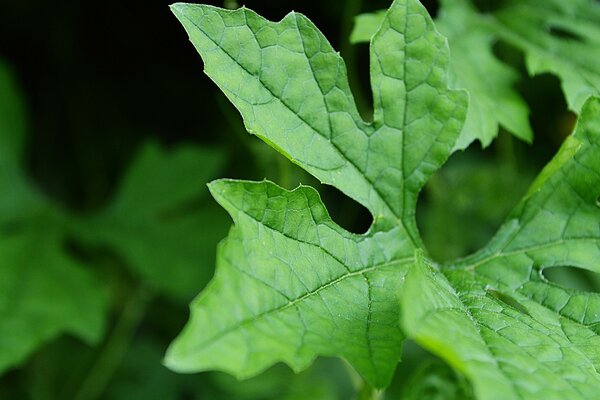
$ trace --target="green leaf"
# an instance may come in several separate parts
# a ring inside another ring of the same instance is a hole
[[[371,45],[371,77],[375,106],[373,124],[360,120],[347,80],[344,62],[314,25],[301,14],[291,13],[278,23],[269,22],[246,8],[232,11],[201,5],[177,4],[172,7],[204,61],[205,70],[242,114],[247,130],[265,141],[324,183],[332,185],[370,210],[375,222],[365,235],[350,234],[332,222],[315,189],[302,186],[290,192],[270,182],[217,181],[209,186],[214,197],[229,212],[235,223],[226,241],[219,246],[216,277],[192,304],[189,324],[167,352],[166,365],[179,371],[224,370],[242,378],[254,375],[281,360],[297,371],[306,368],[317,355],[339,356],[348,360],[372,386],[385,387],[389,382],[400,354],[402,335],[399,329],[396,293],[416,248],[421,246],[415,222],[415,209],[419,190],[436,169],[448,158],[459,134],[466,110],[466,94],[447,89],[448,49],[444,38],[435,31],[429,15],[417,0],[394,1]]]
[[[470,97],[469,108],[463,130],[456,145],[456,149],[464,149],[475,140],[479,140],[483,147],[487,147],[496,136],[500,125],[508,130],[517,137],[527,142],[532,142],[533,136],[528,120],[528,109],[524,101],[513,88],[519,76],[514,70],[501,62],[493,55],[491,46],[495,40],[495,35],[468,4],[458,1],[454,1],[442,10],[436,21],[436,28],[447,37],[452,55],[450,65],[451,86],[468,90]],[[358,15],[355,20],[355,26],[350,39],[354,43],[369,41],[380,25],[383,17],[381,12]]]
[[[441,357],[471,380],[478,398],[493,399],[587,399],[596,397],[600,384],[600,294],[565,288],[547,281],[543,274],[546,268],[569,266],[600,273],[600,204],[600,99],[592,98],[584,106],[575,132],[566,142],[557,156],[549,163],[523,200],[513,211],[494,239],[478,253],[439,270],[421,256],[408,274],[401,294],[402,320],[406,333],[427,349]]]
[[[78,230],[81,239],[93,244],[107,246],[117,252],[131,269],[150,286],[178,300],[189,301],[197,291],[207,283],[213,271],[215,246],[226,233],[228,224],[225,214],[211,204],[205,204],[208,193],[205,185],[222,166],[224,157],[220,151],[189,146],[181,146],[172,150],[165,150],[153,143],[148,143],[142,148],[123,178],[115,197],[106,209],[79,223]]]
[[[457,15],[464,19],[463,24],[458,25],[458,20],[454,20],[454,26],[478,26],[475,30],[465,29],[464,42],[470,41],[469,35],[486,35],[494,39],[487,42],[491,45],[496,40],[504,40],[524,52],[529,74],[552,73],[559,77],[570,109],[578,113],[586,99],[592,95],[600,95],[600,66],[597,61],[600,57],[600,5],[595,0],[579,0],[566,2],[554,0],[508,0],[497,2],[494,12],[483,14],[477,12],[471,1],[466,0],[454,1],[442,1],[441,16]],[[510,131],[517,126],[505,125]],[[502,125],[510,121],[506,120],[501,121]],[[496,77],[491,72],[488,77]]]
[[[65,217],[56,206],[42,196],[29,181],[21,167],[26,125],[26,120],[23,100],[11,74],[4,65],[0,62],[0,373],[23,362],[36,348],[53,339],[62,333],[70,333],[91,344],[100,339],[104,329],[104,316],[106,309],[106,295],[99,282],[83,265],[71,257],[65,248]]]

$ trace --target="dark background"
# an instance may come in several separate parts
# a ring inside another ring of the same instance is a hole
[[[50,195],[61,199],[73,207],[83,209],[98,207],[111,191],[116,178],[141,140],[152,136],[167,144],[186,141],[229,145],[232,140],[230,128],[217,101],[222,96],[216,87],[202,72],[202,63],[179,23],[168,9],[169,1],[86,1],[2,0],[0,4],[0,56],[12,66],[25,93],[31,117],[28,165],[39,183]],[[349,43],[339,41],[349,33],[348,15],[387,7],[387,1],[325,1],[249,1],[242,3],[272,20],[278,20],[291,10],[305,13],[322,30],[336,48],[347,49]],[[430,1],[428,5],[433,13],[436,5]],[[214,5],[223,6],[223,2],[209,1]]]
[[[257,139],[244,137],[241,119],[214,84],[202,72],[202,61],[188,40],[185,32],[168,8],[170,1],[77,1],[1,0],[0,5],[0,57],[11,65],[24,92],[30,115],[27,167],[38,184],[47,194],[74,209],[86,211],[101,207],[115,188],[119,176],[141,142],[150,137],[168,145],[189,141],[228,148],[232,160],[226,172],[228,177],[260,179],[269,174],[269,169],[248,168],[254,161],[248,150],[248,142]],[[304,13],[317,25],[354,68],[359,79],[350,80],[353,90],[369,101],[368,64],[367,45],[351,46],[347,40],[355,14],[388,7],[389,0],[308,1],[296,0],[285,1],[247,0],[243,4],[272,20],[278,20],[291,10]],[[520,81],[519,89],[530,104],[532,124],[536,132],[536,148],[523,149],[541,165],[550,158],[572,125],[557,79],[550,75]],[[498,43],[498,51],[524,72],[522,56]],[[360,206],[348,205],[362,215],[356,230],[366,229],[370,218]],[[332,194],[325,193],[325,202],[343,201],[335,189],[329,190]],[[437,10],[436,0],[422,1],[434,17]],[[227,1],[206,1],[218,6],[228,5]],[[480,0],[481,10],[488,8],[490,1]],[[547,135],[551,139],[539,141],[540,135]]]

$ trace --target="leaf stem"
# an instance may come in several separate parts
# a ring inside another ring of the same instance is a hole
[[[134,292],[124,305],[121,314],[105,344],[88,372],[74,398],[76,400],[93,400],[99,398],[105,390],[111,378],[120,365],[130,345],[136,330],[144,316],[146,307],[149,301],[149,297],[146,291],[140,288]]]

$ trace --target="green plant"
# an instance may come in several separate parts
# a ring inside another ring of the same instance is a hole
[[[467,377],[477,398],[593,398],[600,387],[599,295],[562,287],[546,280],[545,270],[566,265],[600,273],[600,99],[587,96],[598,93],[597,71],[580,59],[589,57],[577,45],[518,30],[535,30],[541,20],[538,15],[520,12],[541,4],[534,1],[500,10],[490,24],[477,23],[474,41],[484,64],[497,72],[489,85],[480,86],[481,78],[473,70],[461,78],[460,55],[471,49],[471,38],[450,62],[446,41],[418,0],[396,0],[386,12],[371,19],[378,28],[370,37],[371,81],[374,100],[374,120],[367,123],[359,116],[347,80],[344,62],[314,25],[304,16],[293,12],[275,24],[244,8],[232,11],[201,5],[176,4],[172,7],[204,61],[205,70],[242,114],[247,129],[325,184],[333,185],[369,210],[374,222],[366,234],[351,234],[332,221],[316,190],[303,185],[290,192],[271,182],[220,180],[209,184],[212,195],[228,211],[236,224],[219,247],[215,278],[191,306],[190,322],[168,351],[165,363],[177,371],[223,370],[242,378],[254,376],[280,360],[300,372],[319,355],[344,357],[373,388],[373,399],[390,383],[405,337],[409,337]],[[488,245],[470,257],[440,265],[430,260],[418,232],[415,215],[419,191],[457,148],[462,148],[476,138],[488,145],[501,123],[520,137],[530,139],[524,103],[510,87],[515,76],[485,49],[496,33],[525,48],[530,72],[551,70],[561,75],[571,108],[581,112],[575,133],[567,139],[554,159],[547,165]],[[598,7],[580,0],[569,6],[547,1],[548,18],[562,27],[573,13],[591,11],[585,18],[597,18]],[[477,14],[468,2],[446,2],[448,25],[454,12]],[[597,55],[597,27],[589,23],[573,27],[593,43]],[[450,88],[456,84],[469,90],[476,114],[467,112],[467,92]],[[563,47],[577,48],[565,58],[555,57]],[[501,114],[490,119],[490,109],[500,103]],[[490,91],[501,88],[501,98],[490,100]],[[516,24],[508,28],[497,20]],[[584,72],[566,65],[571,61]]]

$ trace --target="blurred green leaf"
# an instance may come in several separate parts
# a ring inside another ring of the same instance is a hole
[[[0,171],[4,172],[8,169],[18,169],[24,144],[24,136],[26,129],[26,125],[25,108],[23,99],[12,74],[7,65],[0,61],[0,131],[2,134],[0,137],[1,144],[0,149]]]
[[[0,373],[23,362],[37,348],[63,333],[70,333],[91,344],[99,340],[104,330],[104,319],[107,298],[101,283],[80,263],[73,258],[66,249],[66,236],[65,217],[59,208],[39,193],[26,177],[21,165],[26,124],[23,100],[10,73],[4,65],[0,62]]]
[[[197,376],[184,376],[175,374],[162,365],[161,361],[163,352],[162,346],[149,339],[141,337],[132,344],[121,367],[109,385],[103,398],[113,400],[143,399],[148,400],[177,400],[185,397],[191,399],[214,398],[214,389],[207,383],[206,379],[201,379]]]
[[[470,96],[469,109],[463,130],[455,147],[464,149],[475,140],[479,140],[483,147],[487,147],[497,135],[500,125],[524,142],[532,142],[533,134],[528,119],[529,109],[514,87],[520,77],[515,70],[500,61],[491,51],[495,40],[494,34],[472,14],[472,9],[455,2],[454,7],[441,10],[435,25],[448,39],[451,51],[452,81],[455,87],[467,89]]]
[[[25,112],[24,100],[12,74],[7,65],[0,60],[0,198],[0,228],[5,224],[21,215],[26,215],[38,208],[43,201],[27,179],[22,166],[22,160],[27,126]]]
[[[155,289],[176,299],[187,301],[210,280],[214,267],[214,247],[226,234],[230,222],[225,213],[211,203],[207,203],[208,193],[206,184],[223,165],[224,153],[215,149],[205,149],[194,146],[181,146],[171,150],[166,150],[153,143],[148,143],[140,151],[125,174],[114,198],[106,209],[79,222],[78,237],[92,244],[107,246],[123,258],[126,266],[131,268],[144,282]]]
[[[62,244],[61,229],[54,226],[55,222],[50,219],[43,218],[42,225],[33,225],[15,234],[0,236],[0,371],[19,364],[34,350],[62,333],[71,333],[91,344],[95,343],[99,340],[104,329],[104,317],[106,296],[102,287],[81,264],[75,261],[66,254]]]

